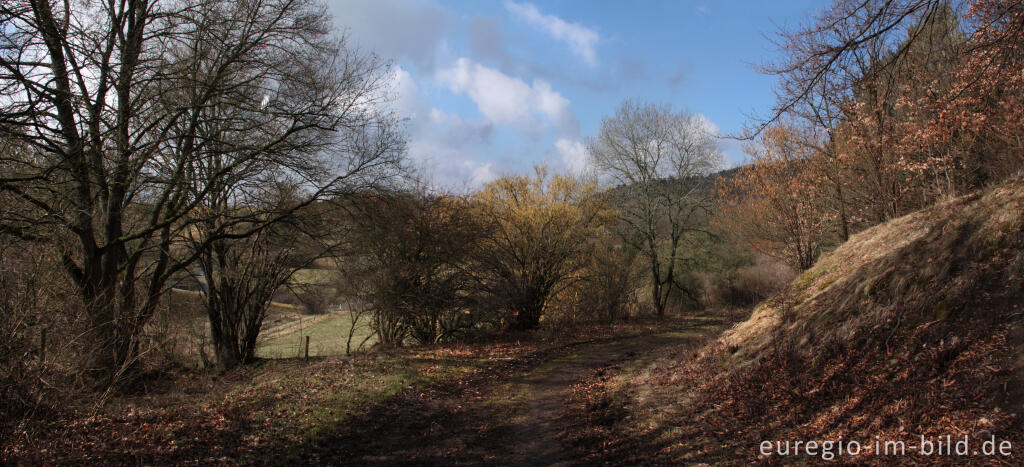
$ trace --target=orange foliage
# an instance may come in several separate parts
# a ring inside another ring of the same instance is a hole
[[[739,175],[720,184],[717,195],[720,207],[717,222],[723,230],[731,232],[753,249],[785,261],[797,268],[806,269],[812,265],[823,245],[829,238],[830,225],[835,221],[834,216],[824,215],[827,193],[821,182],[819,164],[821,136],[813,128],[784,123],[767,128],[747,150],[753,159],[751,164],[740,169]]]
[[[597,191],[596,185],[563,175],[549,176],[545,168],[536,168],[534,176],[508,175],[491,182],[475,198],[491,234],[484,239],[479,259],[484,275],[482,283],[508,315],[508,326],[527,330],[538,325],[541,317],[563,290],[581,281],[587,268],[593,241],[616,216]]]

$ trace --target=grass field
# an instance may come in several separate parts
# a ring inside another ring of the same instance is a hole
[[[304,356],[305,336],[310,336],[310,356],[346,355],[346,340],[352,325],[350,314],[346,312],[335,312],[326,317],[318,319],[310,316],[303,318],[310,323],[307,325],[300,323],[290,332],[275,336],[260,342],[257,347],[257,356],[263,358],[286,358]],[[356,350],[359,344],[371,334],[366,318],[357,324],[352,340],[352,351]],[[365,344],[372,345],[372,339]]]
[[[300,269],[294,272],[290,281],[294,285],[312,285],[323,284],[329,281],[332,277],[332,271],[327,269],[307,268],[305,269]]]
[[[290,358],[304,356],[305,336],[310,336],[310,356],[342,356],[346,354],[346,341],[352,324],[349,312],[333,312],[326,315],[307,315],[300,306],[272,302],[265,317],[257,347],[257,356],[261,358]],[[166,325],[166,332],[176,334],[177,352],[188,358],[199,359],[199,347],[204,346],[207,355],[212,355],[213,350],[210,346],[208,317],[201,310],[201,298],[198,292],[174,289],[171,294],[175,302],[176,315]],[[364,318],[358,325],[351,342],[353,352],[371,333],[368,324],[368,319]],[[375,342],[370,338],[364,345],[369,346]]]

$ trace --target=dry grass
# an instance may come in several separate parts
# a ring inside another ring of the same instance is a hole
[[[619,424],[599,442],[620,447],[592,461],[619,463],[633,458],[656,463],[768,464],[821,461],[813,458],[759,457],[757,447],[760,440],[863,440],[880,439],[916,441],[918,436],[968,436],[975,447],[990,436],[1013,442],[1015,458],[966,457],[929,458],[911,454],[903,462],[1019,465],[1024,437],[1024,175],[998,187],[944,203],[857,234],[798,278],[784,291],[759,305],[751,317],[699,351],[683,350],[642,369],[625,369],[623,374],[595,383],[594,396],[629,422]],[[837,459],[841,464],[883,464],[893,459],[860,456]]]
[[[813,344],[835,339],[851,341],[874,326],[891,321],[893,325],[907,326],[906,320],[911,319],[916,326],[936,319],[933,310],[943,302],[962,309],[966,303],[965,294],[989,284],[978,283],[982,271],[964,270],[964,266],[983,266],[996,257],[1006,261],[1003,287],[1021,286],[1021,269],[1024,265],[1020,244],[1024,223],[1024,181],[1019,177],[986,193],[959,198],[869,229],[853,236],[839,248],[823,257],[809,270],[797,277],[787,291],[761,304],[751,318],[724,335],[721,343],[736,350],[739,358],[752,358],[767,348],[778,334],[809,336],[799,347],[806,356],[820,350]],[[900,313],[908,308],[913,313]]]

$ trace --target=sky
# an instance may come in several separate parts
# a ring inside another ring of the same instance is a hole
[[[705,0],[650,1],[582,1],[329,0],[335,26],[347,36],[347,46],[374,53],[391,62],[393,77],[389,94],[393,108],[403,118],[410,159],[428,175],[428,181],[445,188],[477,188],[505,173],[524,173],[541,164],[556,172],[578,172],[586,168],[586,139],[597,134],[603,117],[612,115],[625,99],[672,105],[672,109],[702,115],[720,135],[738,135],[753,116],[767,114],[774,102],[773,77],[757,73],[757,65],[774,60],[779,54],[769,38],[782,27],[796,27],[823,6],[820,0],[714,2]],[[740,141],[723,137],[720,145],[729,167],[745,160]]]

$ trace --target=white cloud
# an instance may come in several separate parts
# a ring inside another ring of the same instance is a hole
[[[392,104],[396,112],[407,118],[406,125],[408,141],[407,151],[410,158],[431,182],[446,188],[478,188],[496,177],[497,167],[491,162],[479,162],[480,148],[489,145],[494,128],[493,124],[485,120],[467,119],[456,114],[448,113],[430,105],[421,93],[422,87],[410,72],[399,66],[395,68],[391,89]]]
[[[553,90],[547,82],[536,78],[531,85],[520,79],[506,75],[500,71],[484,66],[466,58],[460,58],[453,66],[439,71],[437,77],[440,82],[446,84],[454,93],[467,95],[476,105],[485,118],[494,123],[514,125],[529,130],[538,124],[538,116],[545,117],[551,122],[570,132],[578,131],[578,123],[569,108],[569,101]]]
[[[472,187],[480,187],[496,179],[497,176],[493,169],[494,163],[490,162],[480,164],[470,161],[466,161],[464,166],[470,170],[469,182]]]
[[[596,65],[597,59],[595,48],[600,36],[596,31],[576,23],[570,23],[556,16],[543,14],[532,4],[524,3],[506,2],[505,5],[508,10],[528,23],[543,30],[554,39],[567,43],[574,54],[578,56],[588,65],[592,67]]]
[[[724,169],[730,166],[727,161],[733,161],[735,156],[733,152],[739,144],[733,145],[727,144],[723,146],[723,142],[730,142],[737,143],[739,141],[723,138],[721,128],[702,113],[695,113],[692,118],[695,127],[707,135],[715,139],[718,153],[716,157],[718,160],[714,163],[717,165],[716,169]]]
[[[582,174],[586,168],[588,155],[585,147],[583,143],[579,141],[562,138],[555,141],[555,146],[562,158],[563,164],[571,173]]]
[[[719,127],[707,117],[700,113],[695,113],[692,118],[696,128],[711,136],[717,137],[721,137],[721,131]]]

